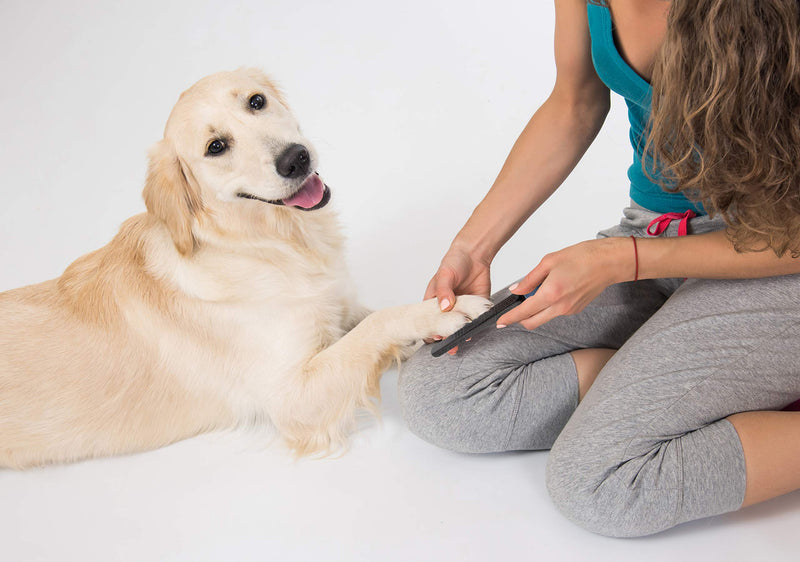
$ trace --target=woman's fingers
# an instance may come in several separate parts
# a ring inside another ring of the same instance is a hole
[[[455,295],[454,291],[455,277],[454,273],[448,269],[440,269],[429,283],[424,296],[424,300],[435,297],[438,299],[439,306],[442,311],[448,311],[455,305]]]
[[[538,265],[518,283],[510,287],[512,293],[519,295],[531,295],[521,304],[499,318],[497,323],[500,328],[517,322],[528,329],[534,329],[559,316],[579,313],[610,284],[619,281],[613,273],[619,269],[619,242],[611,239],[600,239],[580,243],[544,256]]]
[[[455,303],[454,281],[455,281],[453,274],[447,270],[446,270],[439,276],[435,291],[438,299],[440,309],[443,311],[448,311],[452,309]]]
[[[546,295],[537,290],[535,294],[529,297],[521,304],[499,318],[497,322],[498,327],[502,327],[516,323],[521,323],[525,320],[539,313],[548,307],[550,303]],[[540,263],[519,282],[509,287],[510,291],[514,294],[523,295],[529,294],[541,286],[547,278],[548,272],[546,268]]]
[[[530,293],[540,286],[547,276],[547,271],[544,266],[540,263],[521,280],[517,283],[510,286],[509,288],[512,293],[520,295],[525,295]]]
[[[542,311],[520,322],[522,326],[529,330],[533,330],[547,323],[560,315],[554,311],[553,307],[548,307]]]
[[[548,303],[538,293],[528,298],[522,303],[500,317],[497,321],[497,327],[504,327],[513,324],[520,323],[540,313],[548,307]]]

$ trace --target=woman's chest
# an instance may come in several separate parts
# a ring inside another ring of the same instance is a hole
[[[612,17],[615,43],[618,50],[625,61],[636,73],[649,82],[652,75],[653,65],[666,33],[667,20],[670,4],[669,0],[613,0],[608,2]]]

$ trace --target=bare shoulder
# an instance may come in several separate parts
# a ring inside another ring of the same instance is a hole
[[[583,37],[587,41],[589,40],[588,29],[587,0],[555,0],[556,28],[556,32],[562,31],[576,38]]]
[[[557,79],[554,93],[572,98],[608,100],[608,90],[597,75],[593,65],[587,11],[587,0],[555,0],[555,35],[554,46],[557,71]]]

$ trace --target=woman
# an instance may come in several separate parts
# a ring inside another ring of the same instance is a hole
[[[425,293],[449,310],[458,294],[489,294],[489,266],[496,252],[565,179],[597,134],[609,109],[609,89],[621,94],[628,104],[634,160],[629,172],[632,202],[620,224],[600,233],[598,238],[547,255],[512,291],[522,295],[540,286],[535,295],[498,320],[498,329],[484,332],[453,354],[435,359],[425,347],[400,372],[400,397],[408,423],[417,434],[441,446],[467,452],[550,449],[546,481],[553,500],[567,517],[595,532],[619,537],[652,534],[686,521],[727,512],[800,488],[800,412],[780,410],[800,397],[800,263],[800,162],[800,13],[797,0],[672,0],[613,0],[606,2],[556,0],[555,52],[558,74],[553,91],[520,135],[492,188],[454,239]]]

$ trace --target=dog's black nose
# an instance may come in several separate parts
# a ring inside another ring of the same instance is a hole
[[[292,179],[307,176],[310,170],[311,160],[308,150],[303,145],[297,144],[292,144],[277,158],[276,165],[276,169],[279,175]]]

